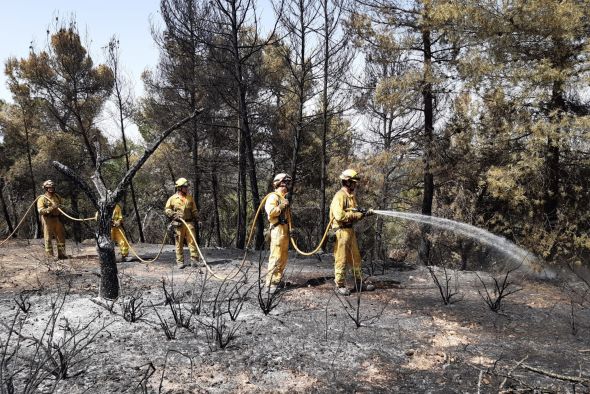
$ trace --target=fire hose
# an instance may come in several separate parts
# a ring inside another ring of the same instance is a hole
[[[248,251],[253,235],[255,226],[267,199],[273,193],[269,193],[261,201],[253,218],[246,244],[246,250],[240,266],[236,268],[235,274],[222,277],[214,273],[210,266],[203,255],[199,247],[195,236],[190,228],[184,220],[180,219],[181,223],[186,226],[189,231],[190,236],[195,244],[200,257],[205,265],[209,273],[214,277],[221,280],[227,280],[231,279],[237,275],[245,263]],[[298,253],[305,256],[309,256],[315,254],[320,250],[326,239],[333,222],[333,218],[329,223],[324,232],[322,238],[317,246],[311,252],[304,252],[297,246],[296,239],[292,236],[293,226],[291,218],[289,214],[288,219],[288,224],[290,236],[290,240],[293,247]],[[164,238],[161,244],[160,249],[155,258],[148,260],[141,258],[129,242],[122,230],[119,227],[118,229],[123,239],[129,246],[131,252],[140,262],[148,264],[154,262],[160,257],[168,235],[165,233]],[[20,227],[31,210],[37,201],[42,196],[38,196],[31,204],[11,234],[4,240],[0,242],[0,246],[7,242],[16,232]],[[97,220],[98,212],[95,216],[87,218],[77,218],[68,214],[58,207],[57,210],[67,218],[73,221],[82,222]]]

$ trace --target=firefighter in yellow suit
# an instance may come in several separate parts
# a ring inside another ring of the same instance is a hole
[[[270,251],[266,281],[269,292],[274,292],[279,287],[284,286],[283,278],[283,274],[287,264],[289,240],[290,236],[289,232],[288,221],[290,218],[290,212],[289,201],[286,197],[290,187],[292,179],[288,174],[282,173],[276,175],[273,181],[274,192],[271,192],[266,201],[265,206],[265,211],[270,224]]]
[[[362,285],[363,290],[371,291],[376,288],[370,284],[362,284],[361,257],[353,224],[368,215],[374,214],[372,210],[365,211],[359,208],[354,193],[357,183],[360,178],[356,170],[348,169],[341,173],[340,177],[342,187],[334,196],[330,206],[330,219],[333,219],[332,228],[336,234],[336,241],[334,247],[335,283],[339,294],[345,295],[349,295],[350,293],[346,286],[346,276],[347,268],[351,267],[355,282],[355,289],[360,290]]]
[[[112,217],[111,238],[113,242],[117,244],[120,250],[121,256],[121,261],[124,262],[130,261],[128,258],[129,246],[125,239],[122,226],[123,224],[123,218],[122,209],[120,205],[116,204],[114,208]]]
[[[45,251],[46,257],[53,258],[53,253],[52,238],[56,239],[58,259],[67,259],[65,248],[65,233],[63,225],[60,218],[61,214],[58,209],[62,203],[62,199],[55,191],[55,183],[51,180],[46,180],[43,184],[44,194],[37,199],[37,209],[40,215],[43,225]]]
[[[176,193],[168,199],[165,208],[165,213],[168,218],[172,220],[172,224],[175,228],[175,242],[177,267],[183,269],[187,266],[184,262],[184,258],[183,249],[185,241],[188,245],[191,258],[191,265],[198,266],[199,255],[196,244],[189,232],[195,235],[195,225],[198,213],[196,205],[192,196],[188,194],[188,180],[184,178],[180,178],[175,182]],[[179,220],[182,219],[186,222],[186,226]]]

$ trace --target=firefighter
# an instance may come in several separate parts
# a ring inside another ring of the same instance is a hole
[[[291,177],[285,173],[281,173],[276,175],[273,181],[274,192],[271,192],[266,201],[265,206],[265,211],[270,224],[270,251],[266,281],[269,292],[274,292],[280,287],[284,287],[283,274],[287,264],[288,256],[289,238],[290,238],[288,222],[290,219],[290,211],[289,202],[287,195],[291,186]]]
[[[129,246],[125,239],[122,226],[123,224],[123,218],[122,209],[120,205],[116,204],[114,208],[112,218],[111,237],[112,241],[118,245],[121,255],[121,262],[128,262],[132,260],[128,256]]]
[[[354,278],[356,291],[361,290],[371,291],[375,289],[374,285],[370,284],[363,284],[361,266],[361,257],[353,224],[366,216],[374,214],[371,209],[367,210],[359,208],[357,202],[354,192],[360,178],[356,170],[348,169],[341,173],[339,177],[341,181],[342,187],[335,195],[330,206],[330,219],[333,219],[332,230],[335,230],[336,238],[334,250],[335,285],[339,294],[346,295],[350,295],[350,291],[346,286],[346,276],[347,268],[350,267]]]
[[[165,207],[165,213],[168,218],[172,220],[171,224],[174,228],[175,236],[176,258],[178,268],[183,269],[188,266],[184,262],[184,258],[183,249],[185,240],[189,248],[192,266],[198,266],[199,255],[195,241],[188,231],[195,235],[195,225],[198,213],[196,205],[192,196],[188,194],[188,180],[184,178],[180,178],[175,182],[176,193],[169,198]],[[182,219],[186,222],[186,226],[179,220]]]
[[[63,224],[61,220],[61,213],[58,209],[62,203],[62,199],[55,191],[55,183],[51,180],[47,180],[42,184],[45,193],[38,198],[37,203],[37,209],[40,215],[43,225],[45,253],[47,258],[53,258],[53,253],[52,238],[56,238],[57,250],[57,259],[67,259],[65,248],[65,233]]]

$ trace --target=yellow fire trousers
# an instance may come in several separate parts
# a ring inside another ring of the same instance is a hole
[[[123,231],[121,227],[114,227],[114,225],[111,229],[111,240],[118,245],[122,257],[126,257],[127,256],[129,251],[129,247],[128,243],[124,239],[122,231]]]
[[[183,250],[185,242],[187,243],[189,248],[191,260],[199,261],[199,256],[197,248],[195,242],[191,236],[187,227],[182,225],[175,228],[175,237],[176,257],[177,265],[184,265],[184,254]],[[193,224],[187,222],[187,225],[190,229],[193,235],[195,235],[195,228]]]
[[[42,217],[44,237],[45,252],[48,257],[53,256],[53,252],[52,239],[55,238],[57,247],[58,255],[59,258],[66,258],[65,245],[65,233],[63,225],[60,220],[58,216],[52,216],[44,215],[40,217]]]
[[[346,275],[347,267],[350,266],[352,270],[355,280],[359,280],[362,276],[361,265],[361,256],[358,247],[356,235],[353,228],[341,228],[336,231],[336,241],[334,247],[334,256],[335,282],[338,287],[344,287],[346,284]]]
[[[288,258],[289,234],[288,224],[278,224],[271,231],[270,251],[267,276],[266,281],[266,285],[278,285],[282,279],[284,271],[286,267]]]

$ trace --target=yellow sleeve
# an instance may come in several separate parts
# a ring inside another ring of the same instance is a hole
[[[267,218],[269,219],[278,217],[281,213],[280,204],[280,200],[279,196],[275,193],[271,193],[268,197],[265,204],[265,211],[267,214]]]
[[[363,216],[360,212],[346,211],[345,208],[345,201],[347,197],[344,192],[337,192],[332,201],[330,206],[330,210],[331,214],[335,221],[342,223],[349,223],[353,221],[360,220]]]
[[[335,221],[342,222],[346,221],[346,213],[344,209],[344,194],[338,191],[333,198],[330,207],[330,212]]]
[[[46,200],[44,196],[42,194],[37,200],[37,207],[38,213],[44,215],[48,214],[48,213],[44,211],[45,207],[45,204]]]
[[[172,201],[173,203],[173,197],[175,196],[171,196],[167,201],[166,205],[165,206],[165,215],[170,218],[174,217],[175,211]]]

